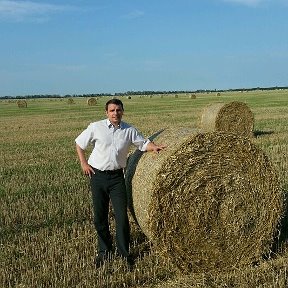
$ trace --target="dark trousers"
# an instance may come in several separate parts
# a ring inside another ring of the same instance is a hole
[[[109,202],[111,201],[115,216],[116,230],[116,243],[119,254],[126,258],[129,254],[130,230],[127,212],[127,199],[125,182],[123,172],[112,174],[95,170],[95,174],[91,178],[91,186],[94,215],[94,224],[97,232],[98,240],[98,254],[102,255],[112,250],[112,239],[109,227],[109,221],[108,217],[109,211]]]

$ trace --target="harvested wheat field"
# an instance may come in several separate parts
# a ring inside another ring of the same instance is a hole
[[[214,103],[209,105],[205,107],[201,117],[201,128],[205,131],[218,131],[234,133],[238,135],[249,137],[253,136],[254,118],[253,114],[248,105],[242,102],[236,101],[228,103]]]
[[[137,221],[144,232],[163,256],[168,257],[182,271],[191,271],[196,272],[228,270],[246,264],[257,262],[264,254],[268,253],[283,211],[283,197],[276,173],[266,155],[246,138],[230,134],[217,132],[205,133],[196,133],[188,129],[163,130],[154,140],[160,143],[169,143],[170,147],[160,153],[156,156],[149,153],[142,154],[138,152],[130,156],[127,173],[135,172],[131,184],[134,213]],[[130,174],[127,179],[132,179]]]
[[[104,108],[105,103],[114,96],[99,96],[95,106],[87,106],[87,97],[74,97],[74,105],[68,105],[66,97],[52,99],[46,98],[29,99],[27,108],[21,109],[16,106],[17,99],[2,99],[0,103],[0,288],[33,287],[137,288],[174,287],[216,288],[220,287],[253,288],[288,287],[288,240],[288,216],[284,217],[279,232],[276,227],[282,212],[280,197],[288,192],[288,90],[273,90],[275,91],[224,92],[217,98],[214,93],[197,93],[197,98],[191,101],[187,93],[178,93],[179,97],[175,100],[174,93],[140,97],[135,94],[129,99],[122,97],[125,109],[124,120],[138,128],[145,136],[153,135],[155,143],[168,143],[168,148],[158,154],[134,154],[135,165],[127,167],[133,177],[134,194],[134,207],[141,230],[129,213],[131,228],[131,251],[136,258],[135,268],[130,272],[118,256],[99,269],[95,269],[94,260],[96,255],[97,239],[93,222],[89,181],[83,174],[75,152],[74,139],[89,123],[106,117]],[[222,137],[216,130],[202,135],[196,128],[204,107],[219,101],[226,103],[237,101],[247,103],[254,115],[254,138]],[[273,231],[277,231],[277,240],[269,251]],[[115,236],[114,216],[111,212],[111,233]],[[177,137],[169,140],[169,131],[178,130]],[[258,257],[268,251],[268,258]],[[169,127],[160,134],[154,132]],[[214,133],[219,136],[210,137]]]

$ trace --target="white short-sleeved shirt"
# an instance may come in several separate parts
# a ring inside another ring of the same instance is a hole
[[[146,151],[147,144],[151,141],[149,139],[145,139],[141,133],[139,133],[137,129],[130,125],[121,121],[119,127],[115,128],[107,118],[90,124],[88,126],[75,140],[75,141],[84,151],[91,143],[94,147],[88,160],[88,164],[95,168],[103,171],[106,170],[115,170],[126,167],[127,157],[131,145],[135,145],[141,151]]]

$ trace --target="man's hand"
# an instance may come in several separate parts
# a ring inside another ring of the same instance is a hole
[[[92,167],[86,162],[87,163],[81,163],[81,165],[83,173],[91,178],[92,174],[96,174],[95,173]]]
[[[159,145],[156,145],[154,142],[150,142],[147,146],[147,151],[151,151],[155,153],[159,153],[159,152],[167,147],[168,146],[163,144]]]
[[[93,169],[88,163],[85,157],[85,153],[83,149],[78,145],[76,143],[76,148],[77,154],[79,158],[83,172],[83,173],[91,178],[92,174],[96,174],[95,173]]]

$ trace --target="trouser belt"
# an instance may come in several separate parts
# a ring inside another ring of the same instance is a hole
[[[123,174],[123,169],[111,170],[104,170],[104,171],[94,168],[95,172],[99,172],[100,173],[112,175],[117,174]]]

